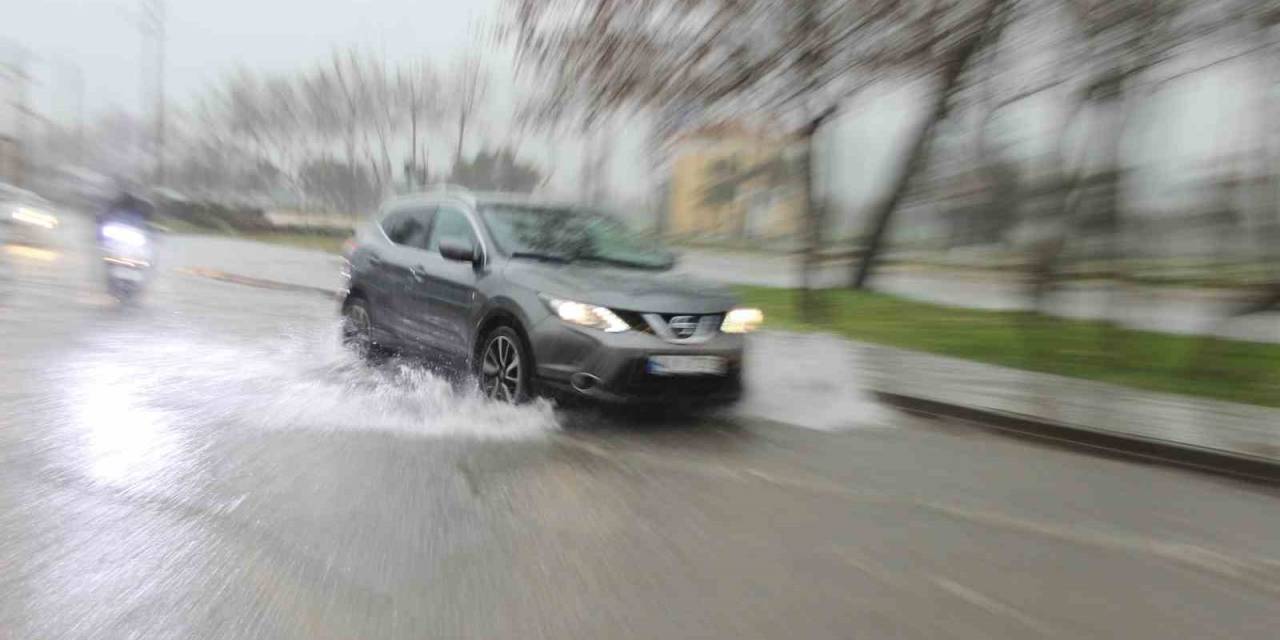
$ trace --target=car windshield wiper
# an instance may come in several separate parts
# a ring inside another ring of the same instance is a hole
[[[671,261],[655,262],[642,262],[601,256],[592,254],[594,255],[584,255],[578,256],[578,259],[589,261],[598,262],[628,268],[632,268],[652,270],[664,270],[669,268],[673,265]]]
[[[562,255],[537,252],[523,251],[515,251],[509,255],[513,258],[519,258],[558,263],[566,263],[571,262],[569,258]]]

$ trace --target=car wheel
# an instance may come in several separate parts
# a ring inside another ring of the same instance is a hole
[[[372,337],[372,325],[367,303],[362,299],[357,298],[348,301],[343,310],[342,339],[343,344],[361,358],[372,359],[378,354],[379,350]]]
[[[496,329],[486,336],[479,364],[479,380],[481,391],[488,397],[495,400],[512,403],[526,402],[531,397],[529,381],[529,360],[522,341],[517,333],[509,327],[502,326]]]

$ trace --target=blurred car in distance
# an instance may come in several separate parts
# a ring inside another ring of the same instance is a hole
[[[46,246],[54,243],[56,231],[60,223],[54,205],[35,193],[6,184],[0,183],[0,243],[36,246]]]

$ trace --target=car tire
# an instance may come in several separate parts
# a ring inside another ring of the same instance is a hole
[[[515,404],[526,402],[532,397],[530,378],[531,361],[523,341],[515,330],[507,326],[500,326],[487,334],[483,341],[476,367],[476,376],[481,392],[490,399]]]
[[[343,308],[343,319],[341,332],[342,344],[364,360],[375,361],[385,356],[386,351],[373,340],[371,316],[367,302],[361,298],[354,298],[347,301]]]

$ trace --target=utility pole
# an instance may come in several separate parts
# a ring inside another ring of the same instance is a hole
[[[84,140],[85,136],[85,82],[82,69],[79,64],[70,58],[63,56],[59,56],[51,59],[51,63],[59,68],[59,75],[63,77],[62,84],[68,85],[73,97],[74,105],[74,140],[74,161],[77,166],[83,167],[85,162]]]
[[[154,47],[155,60],[154,64],[155,82],[154,88],[155,116],[153,140],[153,151],[155,166],[154,182],[156,186],[163,186],[165,179],[165,160],[164,156],[165,138],[165,63],[166,37],[166,12],[164,0],[141,0],[141,14],[138,26],[144,38],[150,37]]]
[[[30,118],[32,114],[28,101],[28,89],[30,77],[27,71],[27,51],[19,46],[14,46],[13,61],[2,65],[5,75],[9,76],[12,88],[11,109],[13,115],[11,135],[5,141],[1,135],[0,140],[5,143],[0,150],[0,155],[7,156],[0,165],[11,173],[7,177],[17,186],[25,186],[28,148],[26,136],[31,127]]]
[[[82,69],[76,63],[69,63],[75,91],[76,114],[75,131],[75,145],[76,163],[78,167],[83,167],[85,162],[84,139],[85,113],[84,107],[85,91],[85,84]]]

